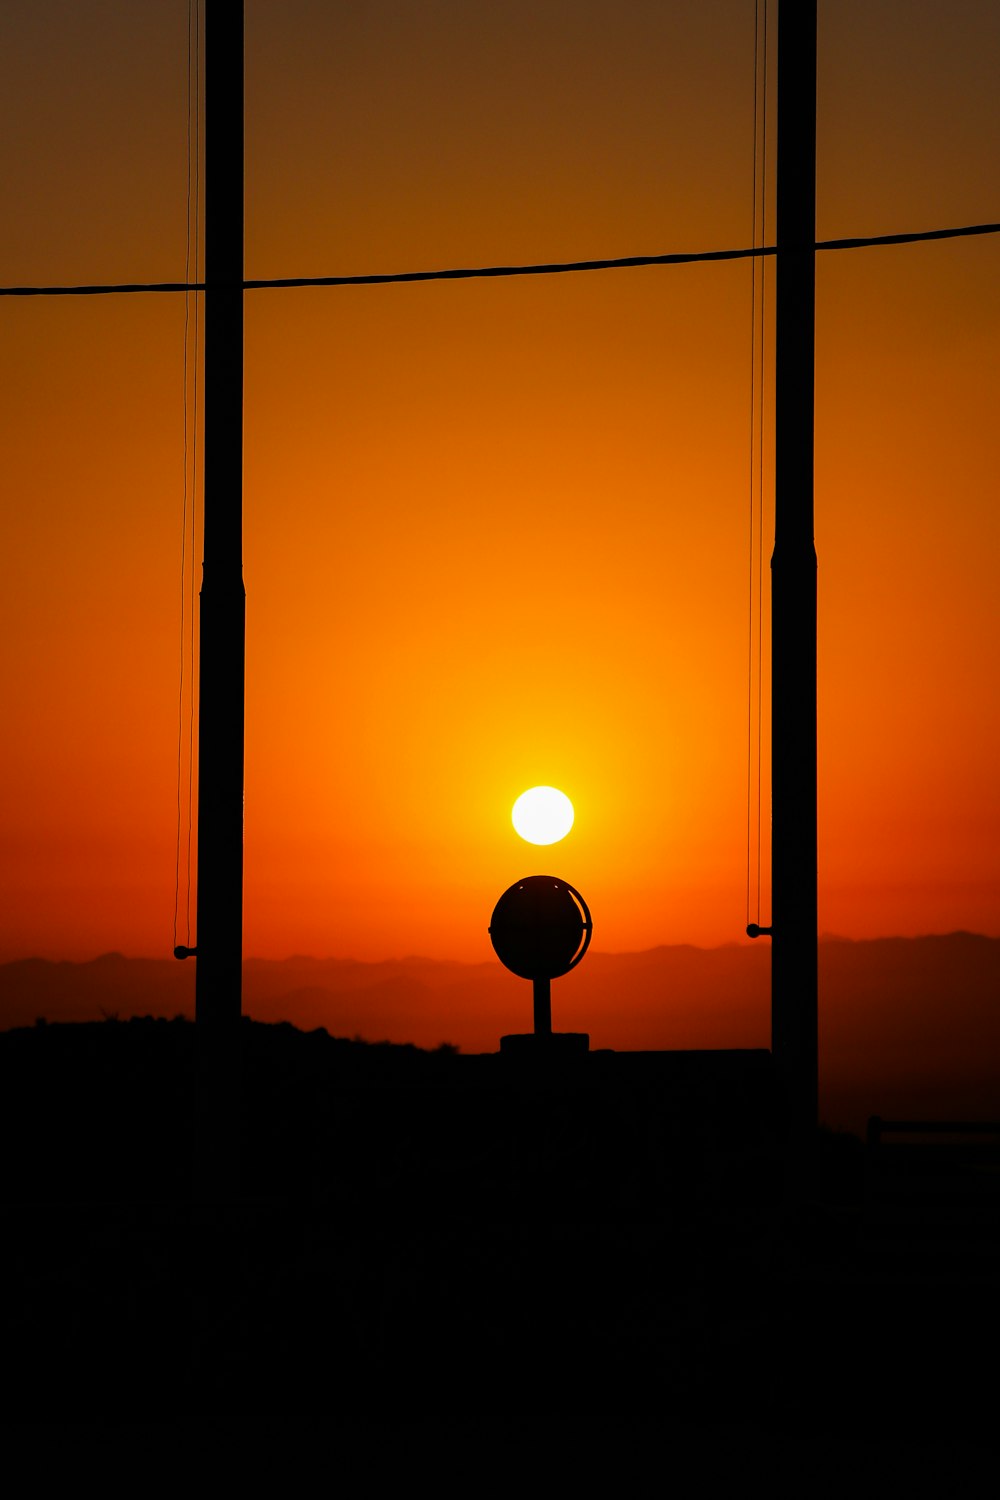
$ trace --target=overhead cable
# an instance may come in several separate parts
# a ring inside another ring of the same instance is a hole
[[[249,279],[243,282],[244,290],[371,285],[557,274],[666,265],[729,261],[776,255],[776,245],[745,248],[513,266],[496,266],[425,271],[338,276]],[[145,293],[178,293],[206,290],[204,281],[176,282],[0,287],[1,296],[86,296]],[[815,242],[817,252],[902,244],[999,233],[1000,223],[994,222],[917,232],[875,236],[846,238]]]

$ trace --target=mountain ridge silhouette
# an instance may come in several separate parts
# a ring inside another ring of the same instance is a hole
[[[825,939],[820,942],[820,1065],[822,1118],[843,1128],[860,1129],[869,1113],[1000,1116],[1000,992],[1000,940],[967,931],[910,938]],[[492,961],[473,963],[417,957],[371,961],[298,955],[283,959],[247,959],[244,963],[244,1012],[258,1022],[290,1022],[299,1029],[434,1048],[445,1042],[465,1052],[496,1052],[501,1034],[531,1029],[531,987]],[[768,1047],[770,960],[767,944],[732,944],[710,949],[674,944],[623,954],[592,952],[578,970],[553,985],[553,1026],[558,1030],[587,1031],[593,1047],[620,1051]],[[195,965],[109,953],[85,962],[31,958],[0,964],[0,1030],[33,1025],[39,1017],[53,1023],[148,1015],[193,1015]]]

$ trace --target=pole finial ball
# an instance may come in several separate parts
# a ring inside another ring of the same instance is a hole
[[[550,876],[529,876],[515,883],[500,897],[494,909],[489,930],[494,949],[503,964],[520,977],[528,979],[552,979],[567,973],[581,961],[589,945],[593,926],[590,912],[581,894],[566,882]]]

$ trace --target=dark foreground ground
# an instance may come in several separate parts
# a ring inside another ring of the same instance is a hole
[[[545,1070],[513,1060],[345,1042],[287,1027],[244,1023],[240,1182],[216,1176],[218,1202],[202,1202],[192,1190],[192,1164],[203,1163],[194,1026],[152,1020],[44,1027],[1,1034],[3,1274],[0,1314],[6,1422],[232,1426],[297,1422],[319,1432],[518,1433],[572,1434],[573,1448],[628,1429],[741,1463],[763,1454],[833,1467],[860,1453],[951,1475],[997,1443],[998,1258],[996,1161],[987,1153],[963,1180],[963,1204],[919,1181],[905,1206],[887,1207],[858,1138],[819,1132],[815,1180],[789,1187],[779,1100],[766,1054],[591,1054]]]

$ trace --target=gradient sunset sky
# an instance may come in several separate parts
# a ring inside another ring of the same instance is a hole
[[[595,950],[741,941],[746,917],[747,660],[751,269],[743,262],[453,284],[246,293],[245,577],[247,589],[246,954],[489,959],[488,917],[501,890],[529,872],[557,874],[583,890],[595,916]],[[246,1],[246,277],[349,274],[715,249],[752,241],[754,0]],[[855,937],[968,929],[1000,935],[1000,720],[996,684],[1000,509],[1000,236],[819,255],[817,269],[816,533],[819,558],[820,929]],[[185,298],[1,299],[4,442],[1,958],[170,953],[173,937],[184,412]],[[3,201],[2,284],[173,280],[185,277],[188,6],[179,0],[6,0],[0,18]],[[818,238],[928,229],[1000,219],[1000,9],[993,0],[819,0]],[[577,806],[574,831],[552,851],[532,851],[509,825],[514,797],[536,782],[561,786]]]

